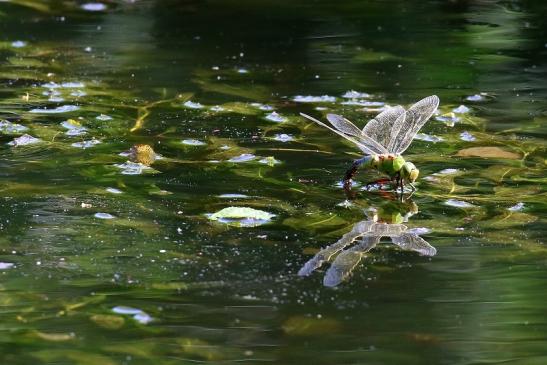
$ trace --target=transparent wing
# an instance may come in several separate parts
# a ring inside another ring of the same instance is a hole
[[[384,154],[388,152],[387,149],[372,136],[365,134],[351,122],[347,119],[339,115],[335,114],[327,114],[327,118],[332,125],[337,129],[344,133],[349,134],[358,138],[362,144],[366,146],[375,153],[380,154]]]
[[[396,106],[387,109],[368,122],[363,129],[361,133],[373,139],[379,143],[390,153],[389,144],[393,139],[393,137],[397,135],[405,119],[405,109],[401,106]]]
[[[365,255],[369,251],[379,243],[381,236],[364,236],[362,242],[362,243],[340,253],[333,262],[331,266],[327,271],[324,277],[323,284],[329,287],[333,287],[339,284],[349,276]]]
[[[396,135],[391,135],[390,140],[388,144],[389,148],[388,149],[390,153],[402,154],[409,146],[415,136],[421,128],[436,110],[439,104],[439,97],[432,95],[419,101],[410,107],[406,112],[404,121],[402,122]]]
[[[300,115],[326,128],[346,139],[352,142],[353,143],[366,154],[370,155],[372,154],[379,153],[372,150],[355,137],[345,134],[337,130],[318,120],[310,116],[303,113],[300,113]]]
[[[408,232],[400,235],[391,237],[392,242],[404,250],[413,251],[417,252],[421,255],[426,256],[434,256],[437,250],[421,237],[413,233],[408,233]]]
[[[324,262],[329,260],[335,254],[349,245],[362,236],[370,231],[371,226],[376,223],[373,221],[362,221],[357,223],[353,226],[351,231],[345,234],[335,243],[321,250],[300,269],[298,273],[299,276],[309,276],[313,271],[321,266]]]

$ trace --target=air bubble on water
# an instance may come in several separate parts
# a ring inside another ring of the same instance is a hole
[[[94,214],[94,217],[101,219],[113,219],[116,217],[108,213],[99,212]]]
[[[414,138],[415,139],[424,141],[429,142],[435,143],[440,142],[445,140],[441,137],[426,134],[422,133],[418,133]]]
[[[471,142],[476,140],[476,138],[470,133],[466,131],[460,133],[460,138],[464,141],[466,141]]]
[[[202,141],[194,139],[183,139],[181,143],[186,145],[195,146],[201,146],[206,145],[206,143]]]
[[[276,112],[275,111],[265,116],[265,119],[278,123],[285,122],[287,119]]]
[[[98,115],[95,119],[102,121],[106,121],[114,119],[111,116],[103,114],[99,114],[101,115]]]
[[[86,3],[81,5],[81,8],[84,10],[94,12],[103,11],[107,9],[107,7],[105,4],[96,2],[98,3]]]
[[[511,207],[507,208],[510,211],[514,212],[523,210],[525,206],[523,202],[520,202]]]
[[[11,46],[14,48],[22,48],[26,46],[27,46],[27,42],[19,40],[11,42]]]
[[[458,114],[464,114],[469,112],[470,110],[469,108],[464,105],[460,105],[459,107],[453,109],[452,112]]]
[[[90,139],[92,140],[88,140],[79,142],[72,143],[71,146],[78,148],[82,148],[84,149],[89,148],[101,143],[101,141],[96,139]]]
[[[22,146],[40,143],[43,140],[39,139],[27,134],[25,134],[21,136],[16,138],[10,142],[7,143],[8,145],[16,147],[18,146]]]
[[[239,163],[251,161],[257,158],[257,156],[247,153],[245,153],[238,156],[233,157],[227,161],[231,162],[238,163]]]
[[[479,94],[475,94],[466,97],[466,100],[471,101],[477,102],[478,101],[483,101],[485,99],[483,95]]]
[[[473,208],[477,206],[467,202],[454,199],[448,199],[448,200],[444,202],[444,204],[450,206],[460,208]]]
[[[204,107],[201,103],[197,102],[193,102],[189,100],[190,101],[186,101],[183,105],[188,108],[195,109],[202,109]]]
[[[292,136],[288,134],[276,134],[274,138],[274,140],[282,142],[288,142],[293,140],[294,139],[293,136]]]
[[[349,90],[342,95],[343,98],[353,99],[366,98],[370,98],[372,95],[368,93],[364,92],[360,92],[353,90]]]
[[[75,111],[79,109],[80,109],[80,107],[75,105],[64,105],[52,109],[40,108],[36,108],[29,111],[30,113],[43,114],[50,114],[63,113]]]
[[[336,102],[336,97],[327,95],[318,96],[306,95],[307,96],[301,95],[297,95],[293,97],[293,101],[303,103],[316,103],[325,102],[332,103]]]

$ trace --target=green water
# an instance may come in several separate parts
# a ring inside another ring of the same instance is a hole
[[[77,2],[17,0],[0,3],[0,118],[29,128],[23,131],[0,129],[0,359],[2,364],[75,364],[79,365],[220,363],[335,364],[544,364],[547,360],[545,212],[545,144],[547,116],[547,6],[541,1],[347,1],[186,1],[111,1],[100,11],[87,11]],[[356,197],[348,203],[339,182],[358,150],[333,134],[297,116],[301,111],[322,119],[329,111],[342,114],[361,126],[383,105],[349,105],[342,95],[351,90],[372,94],[357,100],[407,105],[434,93],[441,99],[439,117],[464,104],[469,110],[452,123],[432,118],[404,155],[421,169],[416,194],[400,203],[391,191],[362,190],[378,177],[362,171],[357,177]],[[433,257],[398,248],[386,237],[366,254],[354,248],[354,260],[337,282],[322,281],[336,264],[327,262],[303,278],[297,273],[320,249],[336,242],[358,223],[374,218],[379,223],[405,224],[437,250]],[[210,220],[207,215],[230,206],[249,207],[276,215],[269,223],[244,227]],[[137,175],[122,174],[127,157],[118,155],[137,143],[150,145],[164,157]],[[16,147],[6,144],[25,133],[42,140],[37,144]],[[329,102],[298,103],[297,96],[328,96]],[[101,142],[84,149],[71,145],[83,141]],[[78,121],[70,130],[60,124],[69,119]],[[274,110],[282,123],[266,119]],[[243,154],[253,160],[230,162]],[[465,99],[478,93],[480,102]]]

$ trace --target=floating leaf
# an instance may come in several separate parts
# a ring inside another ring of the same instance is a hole
[[[308,336],[322,336],[342,331],[342,325],[334,319],[298,316],[291,317],[283,323],[282,327],[285,333],[289,335]]]
[[[246,218],[258,220],[271,220],[276,215],[268,212],[247,207],[236,207],[232,206],[223,209],[209,216],[209,219],[214,220],[218,220],[223,218],[230,219],[241,219]]]
[[[112,315],[104,315],[98,314],[90,317],[91,320],[101,327],[112,330],[115,330],[120,328],[124,326],[125,320],[123,317]]]
[[[457,156],[466,157],[475,157],[492,158],[515,159],[520,159],[520,155],[516,153],[508,151],[498,147],[490,146],[492,147],[474,147],[468,148],[458,151]]]

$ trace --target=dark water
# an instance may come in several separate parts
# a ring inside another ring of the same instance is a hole
[[[545,143],[547,116],[547,7],[543,1],[342,1],[293,2],[289,1],[111,1],[96,12],[97,3],[22,1],[0,2],[0,117],[25,129],[2,123],[0,155],[0,358],[3,364],[183,364],[187,363],[370,364],[544,364],[547,360],[545,213]],[[433,93],[441,97],[440,114],[426,125],[404,156],[421,168],[416,194],[400,203],[391,191],[361,190],[377,177],[361,171],[351,203],[337,184],[358,150],[297,115],[302,111],[321,118],[334,110],[362,126],[382,105],[350,105],[356,101],[407,105]],[[305,278],[296,274],[319,251],[367,220],[377,227],[400,223],[428,243],[429,256],[402,249],[385,237],[372,249],[346,247],[345,261],[325,262]],[[207,215],[233,205],[276,214],[268,224],[241,227],[209,219]],[[116,166],[128,160],[121,153],[137,143],[150,145],[164,157],[140,174],[128,175]],[[25,133],[42,140],[37,144],[16,147],[6,144]],[[325,102],[299,103],[297,96],[324,96]],[[372,96],[354,99],[341,97],[352,89]],[[85,150],[71,144],[86,141],[101,141]],[[247,162],[229,162],[236,157],[257,157]]]

